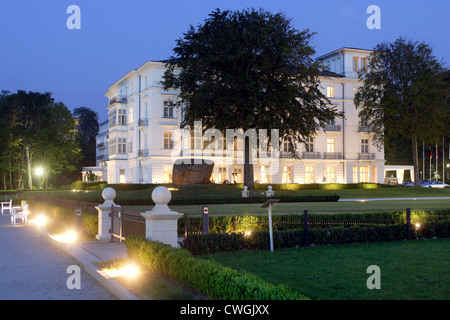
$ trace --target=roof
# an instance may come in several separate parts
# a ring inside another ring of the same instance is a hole
[[[342,48],[335,50],[326,54],[320,56],[315,59],[319,60],[323,59],[323,58],[336,53],[347,50],[358,51],[368,52],[372,52],[374,50],[369,49],[365,49],[352,47],[342,47]]]

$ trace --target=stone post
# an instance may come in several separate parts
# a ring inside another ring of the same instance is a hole
[[[95,238],[100,241],[109,241],[111,238],[111,219],[110,215],[111,211],[111,207],[112,205],[116,206],[113,200],[115,199],[116,195],[116,191],[110,187],[106,187],[102,192],[102,196],[105,201],[101,204],[95,207],[98,211],[98,233]]]
[[[272,190],[272,186],[268,186],[268,190],[266,192],[266,196],[269,197],[273,197],[274,195],[274,191]]]
[[[146,220],[146,238],[151,241],[158,241],[175,247],[179,247],[178,240],[178,227],[177,220],[183,215],[177,212],[171,211],[167,204],[171,201],[171,192],[165,186],[159,186],[152,191],[152,199],[155,204],[154,208],[141,214]]]

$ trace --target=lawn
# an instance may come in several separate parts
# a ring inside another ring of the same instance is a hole
[[[212,255],[206,257],[227,266],[252,273],[274,284],[284,284],[312,299],[333,300],[366,300],[441,299],[450,299],[450,293],[450,239],[429,239],[400,242],[385,242],[379,243],[313,247],[279,250],[272,253],[268,251],[250,251]],[[365,284],[370,274],[365,273],[370,265],[376,265],[380,267],[381,273],[381,290],[369,290]]]

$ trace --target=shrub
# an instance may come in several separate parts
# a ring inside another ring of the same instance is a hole
[[[128,237],[125,241],[129,256],[135,259],[145,266],[157,272],[160,272],[190,287],[200,293],[215,299],[242,300],[287,300],[308,299],[302,295],[292,291],[284,285],[275,286],[251,274],[231,269],[213,261],[196,258],[191,255],[188,251],[157,242],[149,241],[140,237]]]

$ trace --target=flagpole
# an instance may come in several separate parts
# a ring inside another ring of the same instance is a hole
[[[437,182],[438,178],[437,178],[438,176],[438,147],[436,142],[436,170],[435,179]]]
[[[432,176],[431,162],[432,160],[432,149],[431,147],[430,156],[430,162],[429,175],[429,179],[431,182]]]
[[[424,140],[423,142],[423,156],[422,154],[423,162],[422,160],[423,164],[423,169],[422,176],[422,180],[425,180],[425,155]]]

